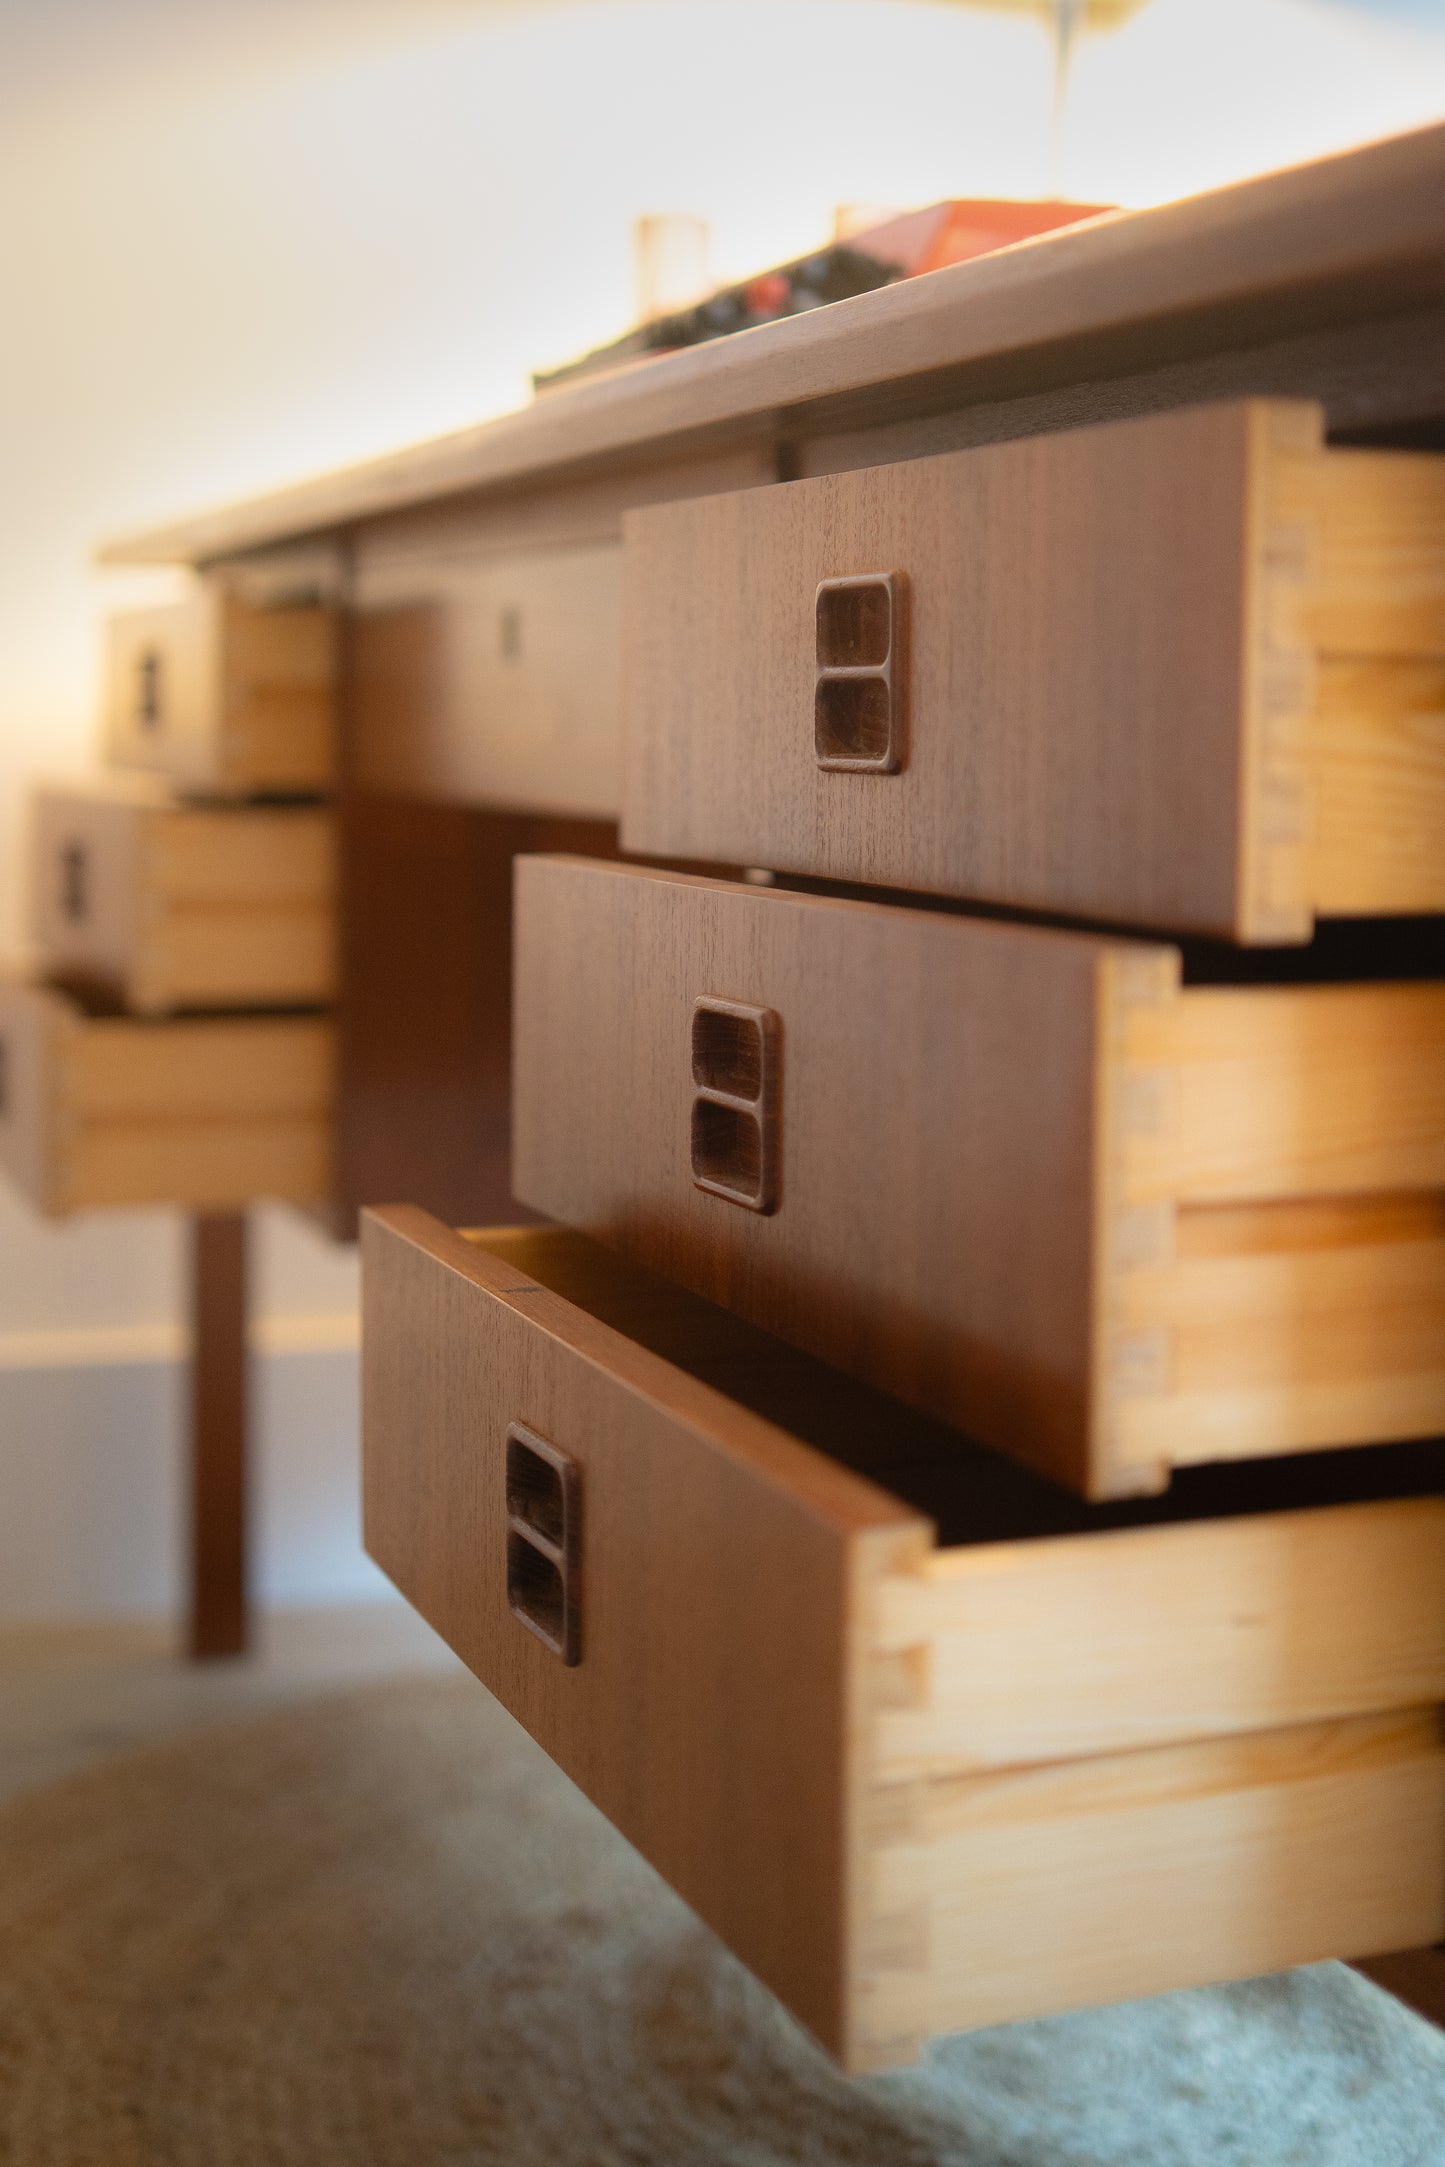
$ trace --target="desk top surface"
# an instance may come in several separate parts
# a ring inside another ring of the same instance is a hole
[[[845,430],[1036,392],[1380,315],[1405,314],[1445,299],[1445,125],[1150,210],[1114,213],[922,277],[548,393],[522,410],[332,473],[110,542],[100,554],[103,564],[198,563],[341,529],[387,513],[470,492],[508,492],[621,468],[639,459],[695,454],[747,441]]]

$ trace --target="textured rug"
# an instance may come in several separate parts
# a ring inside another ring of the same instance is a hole
[[[1339,1965],[938,2042],[918,2069],[846,2081],[471,1680],[407,1680],[189,1736],[17,1799],[0,1813],[0,2160],[10,2167],[454,2167],[492,2161],[539,2167],[862,2167],[1445,2167],[1445,2035]]]

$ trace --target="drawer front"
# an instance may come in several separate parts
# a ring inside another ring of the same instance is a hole
[[[1445,1691],[1445,1503],[1431,1498],[1089,1532],[1090,1508],[1074,1507],[1078,1534],[994,1542],[978,1506],[978,1541],[938,1551],[921,1515],[715,1387],[722,1377],[847,1421],[856,1389],[813,1378],[812,1364],[558,1228],[460,1238],[409,1206],[366,1215],[363,1228],[363,1434],[366,1547],[398,1586],[560,1765],[834,2053],[856,2068],[907,2057],[934,2031],[1431,1938],[1445,1918],[1445,1763],[1434,1705]],[[873,1425],[906,1458],[911,1418],[896,1410]]]
[[[363,1218],[364,1513],[367,1550],[485,1683],[640,1850],[823,2037],[839,2036],[847,1861],[842,1816],[846,1708],[843,1635],[855,1543],[911,1531],[912,1517],[721,1402],[579,1315],[508,1262],[491,1259],[414,1210],[396,1210]],[[519,1426],[572,1458],[580,1474],[580,1662],[568,1665],[509,1608],[508,1432]]]
[[[304,792],[325,789],[334,777],[336,617],[322,605],[256,607],[222,590],[203,588],[183,603],[113,616],[108,625],[106,675],[106,752],[112,762],[164,774],[186,788],[227,793]]]
[[[1181,988],[1173,949],[553,858],[518,861],[514,1065],[514,1194],[915,1405],[1097,1497],[1159,1487],[1181,1462],[1436,1434],[1445,1424],[1445,987]]]
[[[194,1209],[228,1209],[266,1198],[309,1204],[325,1200],[333,1184],[334,1034],[327,1020],[311,1017],[145,1022],[87,1015],[67,997],[47,989],[9,983],[0,987],[0,1161],[32,1204],[51,1215],[104,1206],[171,1204]]]
[[[447,557],[419,568],[384,564],[372,569],[361,590],[354,626],[357,698],[356,775],[363,788],[520,810],[615,818],[619,797],[622,580],[620,543],[606,541],[496,555]]]
[[[335,880],[333,816],[319,808],[200,808],[171,803],[163,786],[156,791],[46,789],[37,793],[34,807],[33,920],[40,954],[49,975],[117,1001],[134,1013],[157,1014],[183,1008],[306,1005],[328,1000],[334,990]]]
[[[1445,459],[1322,449],[1316,408],[1240,401],[631,513],[627,518],[623,842],[630,851],[738,863],[1249,940],[1305,940],[1317,914],[1441,910],[1445,899]]]

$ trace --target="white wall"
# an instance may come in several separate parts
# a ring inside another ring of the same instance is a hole
[[[529,374],[625,327],[631,308],[630,223],[643,211],[691,210],[712,221],[716,272],[736,276],[814,245],[838,202],[907,206],[952,193],[1039,193],[1045,185],[1050,56],[1026,15],[886,0],[535,0],[0,0],[0,954],[24,947],[20,817],[26,778],[91,760],[98,612],[139,583],[95,577],[88,556],[98,536],[463,423],[523,398]],[[0,1614],[158,1605],[174,1594],[178,1226],[168,1214],[122,1214],[49,1229],[0,1200]],[[1076,195],[1138,203],[1434,118],[1445,106],[1445,21],[1427,4],[1396,18],[1317,0],[1157,0],[1123,31],[1085,47],[1078,66],[1064,182]],[[354,1543],[355,1415],[351,1359],[334,1345],[355,1302],[354,1261],[275,1213],[266,1216],[258,1267],[271,1338],[316,1351],[264,1356],[260,1394],[267,1458],[261,1578],[275,1596],[351,1594],[372,1583]]]
[[[184,1597],[184,1379],[174,1363],[152,1359],[0,1371],[0,1581],[4,1622],[172,1612]],[[256,1597],[264,1604],[292,1608],[386,1597],[389,1586],[361,1552],[358,1496],[357,1371],[354,1349],[306,1354],[274,1354],[256,1362],[253,1389],[256,1441],[252,1527]]]

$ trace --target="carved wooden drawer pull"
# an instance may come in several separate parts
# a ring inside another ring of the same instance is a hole
[[[60,877],[59,907],[62,918],[71,925],[83,923],[90,913],[90,891],[89,853],[83,841],[70,839],[62,844],[58,854],[58,865]]]
[[[581,1661],[580,1572],[581,1479],[577,1462],[522,1424],[513,1424],[507,1431],[506,1454],[507,1560],[506,1586],[512,1614],[570,1667]]]
[[[826,579],[816,589],[815,747],[819,767],[830,772],[896,773],[905,763],[907,578],[901,572]]]
[[[701,997],[695,1004],[692,1022],[692,1076],[697,1089],[691,1116],[691,1162],[695,1186],[765,1215],[776,1210],[779,1198],[779,1080],[781,1021],[774,1010]]]
[[[155,648],[145,648],[137,659],[136,719],[146,732],[158,730],[163,722],[162,659],[160,651]]]

